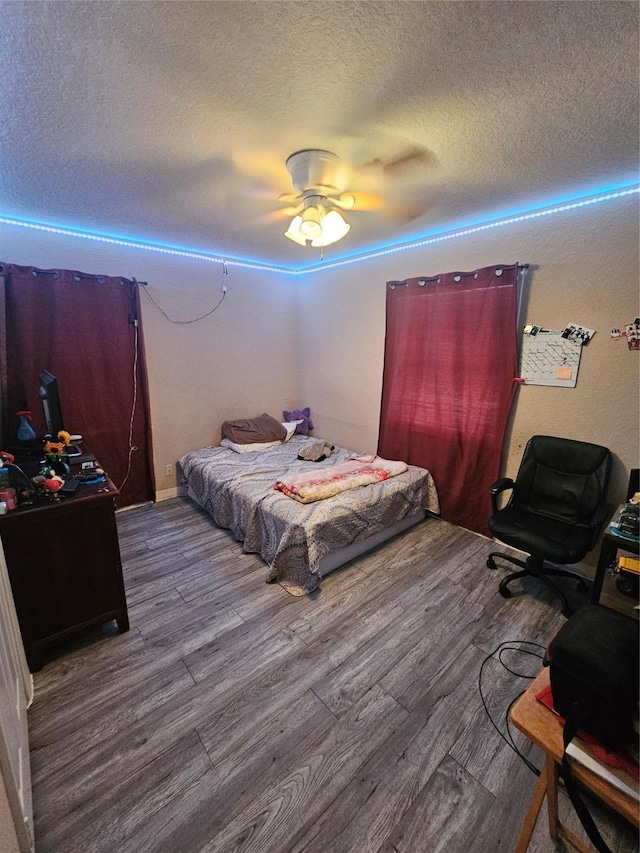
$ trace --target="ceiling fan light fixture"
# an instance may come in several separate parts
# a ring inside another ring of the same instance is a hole
[[[286,166],[298,195],[293,197],[302,203],[284,235],[300,245],[311,245],[315,247],[323,247],[336,242],[344,237],[350,231],[350,225],[338,209],[353,209],[356,204],[356,197],[350,192],[341,192],[340,167],[340,158],[333,153],[322,149],[305,149],[294,153],[286,160]],[[280,196],[279,201],[292,201],[290,193]]]
[[[318,238],[322,235],[324,228],[323,222],[325,217],[323,217],[322,210],[319,206],[313,205],[306,206],[301,216],[301,221],[299,227],[299,231],[306,239],[311,240]]]
[[[311,246],[315,247],[323,247],[336,242],[344,237],[350,229],[350,225],[338,210],[332,209],[327,212],[322,219],[322,230],[320,236],[312,240]]]
[[[289,229],[285,232],[285,236],[297,243],[303,246],[306,246],[307,241],[300,231],[300,226],[302,222],[302,218],[300,215],[296,215],[290,224]]]

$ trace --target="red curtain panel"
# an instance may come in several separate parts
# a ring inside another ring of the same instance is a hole
[[[387,283],[385,356],[378,454],[385,458],[398,459],[429,469],[439,492],[442,518],[469,529],[489,536],[487,523],[492,511],[488,487],[498,478],[504,435],[516,384],[517,366],[516,317],[518,268],[516,264]]]
[[[5,279],[6,343],[6,444],[14,440],[19,422],[14,413],[25,408],[33,413],[33,428],[39,437],[45,433],[39,394],[39,375],[45,368],[57,378],[65,430],[83,435],[83,447],[93,452],[121,492],[117,500],[118,507],[154,500],[154,484],[147,380],[139,308],[139,287],[134,281],[67,270],[45,270],[10,264],[1,264]]]

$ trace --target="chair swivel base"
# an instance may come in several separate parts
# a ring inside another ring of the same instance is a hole
[[[548,576],[571,578],[577,580],[577,590],[586,594],[588,588],[584,580],[579,574],[567,570],[544,566],[544,561],[530,556],[526,562],[501,552],[492,552],[487,559],[487,568],[496,569],[495,557],[506,560],[523,568],[522,570],[508,575],[500,581],[499,588],[500,595],[505,598],[510,598],[512,593],[508,586],[511,581],[526,577],[535,577],[542,581],[561,601],[563,614],[567,619],[573,614],[573,610],[569,606],[567,599],[564,593]]]

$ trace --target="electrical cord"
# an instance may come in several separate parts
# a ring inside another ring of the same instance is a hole
[[[137,400],[137,375],[138,353],[138,319],[133,321],[134,333],[133,391],[133,399],[129,425],[128,446],[128,460],[126,473],[119,487],[120,492],[123,488],[131,474],[132,460],[132,454],[139,448],[133,444],[133,431]],[[196,322],[209,316],[220,306],[224,299],[227,291],[226,278],[228,274],[227,265],[223,263],[223,273],[222,296],[216,305],[208,312],[198,317],[187,320],[176,320],[170,317],[155,301],[149,292],[146,285],[142,290],[150,300],[169,322],[176,324],[187,324]]]
[[[478,690],[484,710],[490,722],[499,735],[535,775],[540,776],[540,770],[520,751],[516,745],[510,728],[509,715],[512,707],[525,691],[520,691],[510,703],[505,713],[505,723],[507,732],[506,736],[493,719],[487,705],[482,688],[482,678],[486,665],[497,656],[497,660],[508,673],[516,677],[533,680],[536,676],[518,672],[506,664],[503,658],[503,653],[507,651],[513,651],[543,660],[544,655],[530,649],[521,648],[512,644],[532,646],[545,652],[545,647],[538,643],[525,640],[510,640],[502,643],[482,661],[478,676]]]
[[[133,436],[133,429],[137,400],[137,375],[138,353],[138,322],[136,319],[133,324],[134,328],[134,350],[133,373],[133,396],[129,427],[128,444],[128,462],[125,476],[118,489],[122,490],[130,475],[132,462],[132,453],[138,449],[132,442]]]
[[[134,334],[133,390],[133,398],[129,425],[128,444],[128,458],[127,469],[124,478],[118,488],[121,492],[131,473],[132,461],[132,454],[139,448],[133,444],[133,431],[137,400],[137,386],[138,342],[138,319],[133,320]],[[186,324],[196,322],[209,316],[220,306],[225,297],[227,289],[226,280],[228,272],[225,262],[223,264],[223,273],[222,296],[216,305],[208,312],[198,317],[187,320],[176,320],[172,318],[161,308],[148,291],[148,286],[144,287],[143,291],[155,306],[169,322],[176,324]]]
[[[197,317],[186,320],[178,320],[169,316],[158,303],[154,300],[149,291],[148,286],[142,289],[149,299],[168,321],[174,324],[189,324],[197,322],[213,314],[220,306],[224,300],[227,290],[226,279],[228,272],[225,262],[223,265],[223,273],[222,296],[216,305],[209,311]]]

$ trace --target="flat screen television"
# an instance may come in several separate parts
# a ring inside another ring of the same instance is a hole
[[[53,440],[57,440],[58,432],[65,429],[62,414],[57,379],[49,370],[43,370],[39,377],[39,396],[41,404],[45,430],[45,434],[51,435]],[[67,445],[67,456],[73,456],[81,455],[81,451],[76,445]]]
[[[45,433],[51,436],[56,441],[58,432],[64,429],[64,424],[62,416],[57,379],[47,370],[43,370],[40,374],[39,379],[40,383],[39,392],[39,397],[41,402]]]

